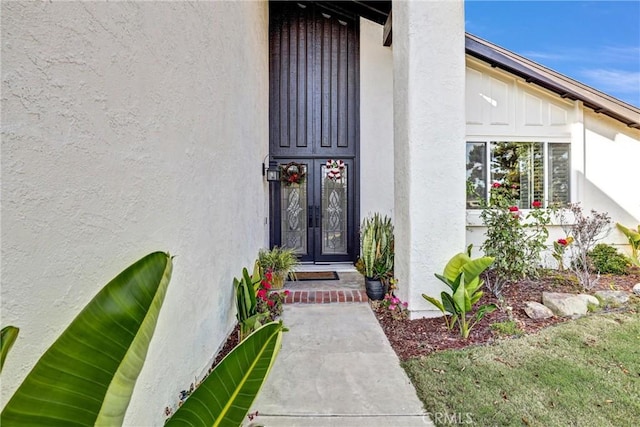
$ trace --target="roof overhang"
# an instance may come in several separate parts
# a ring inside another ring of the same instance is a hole
[[[343,15],[352,18],[362,17],[382,25],[386,24],[391,8],[391,0],[381,1],[375,1],[349,0],[347,1],[312,1],[316,4]],[[304,1],[299,3],[305,3]]]

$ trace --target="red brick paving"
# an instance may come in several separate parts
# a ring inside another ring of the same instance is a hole
[[[286,304],[298,303],[302,304],[325,303],[339,303],[362,302],[367,302],[368,298],[364,290],[354,290],[347,289],[343,290],[321,291],[310,291],[305,290],[299,291],[291,291],[285,300]]]

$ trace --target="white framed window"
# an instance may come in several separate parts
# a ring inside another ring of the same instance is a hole
[[[566,142],[508,141],[483,141],[476,140],[466,142],[467,209],[480,209],[482,200],[487,200],[489,187],[495,182],[513,184],[518,193],[517,206],[522,209],[530,209],[534,201],[541,202],[544,207],[551,205],[567,205],[570,201],[571,170],[570,155],[570,143]]]

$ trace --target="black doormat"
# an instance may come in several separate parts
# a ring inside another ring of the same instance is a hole
[[[338,272],[332,271],[319,271],[315,272],[300,272],[290,273],[288,279],[290,281],[310,281],[333,280],[339,280]]]

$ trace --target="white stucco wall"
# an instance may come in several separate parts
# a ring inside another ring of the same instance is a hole
[[[153,250],[166,250],[175,256],[173,277],[151,346],[125,421],[127,425],[162,425],[164,406],[176,404],[179,392],[203,373],[234,322],[232,278],[250,264],[267,237],[265,201],[267,190],[261,174],[261,162],[268,149],[268,7],[266,2],[136,2],[119,3],[81,2],[2,2],[2,325],[14,324],[22,330],[4,368],[2,380],[3,405],[38,358],[101,287],[129,264]]]
[[[432,274],[441,270],[452,255],[464,250],[465,236],[465,168],[464,125],[465,109],[464,6],[462,0],[443,2],[393,2],[394,118],[394,133],[395,203],[394,212],[396,237],[395,256],[395,274],[399,281],[399,297],[408,302],[412,317],[435,314],[437,309],[422,298],[421,294],[438,295],[445,286]]]
[[[360,210],[362,218],[376,212],[393,217],[394,198],[393,149],[393,56],[391,47],[382,46],[383,26],[368,20],[361,18],[360,23],[360,183]]]
[[[640,180],[638,174],[638,159],[640,159],[640,130],[630,128],[619,122],[585,108],[584,115],[584,163],[583,172],[576,173],[581,189],[580,199],[586,208],[609,213],[614,223],[619,222],[627,227],[635,229],[640,223]],[[630,251],[627,238],[614,227],[604,242],[623,246],[625,250]]]

